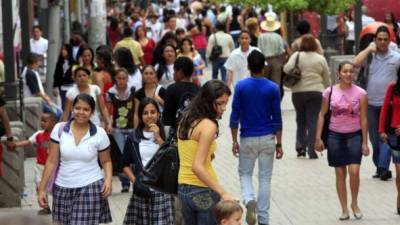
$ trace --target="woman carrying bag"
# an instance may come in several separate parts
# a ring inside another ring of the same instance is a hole
[[[343,62],[339,64],[338,73],[338,77],[339,83],[327,89],[323,92],[323,98],[317,126],[315,149],[322,152],[327,145],[328,152],[328,160],[329,166],[334,167],[336,176],[336,186],[338,195],[342,210],[339,220],[348,220],[350,217],[347,202],[346,177],[348,172],[350,177],[351,207],[353,214],[356,219],[361,219],[363,215],[358,205],[358,197],[360,178],[359,173],[362,155],[366,156],[369,154],[368,141],[368,126],[367,113],[368,101],[366,91],[359,87],[353,84],[354,72],[354,66],[349,62]],[[324,143],[321,138],[323,128],[325,120],[324,116],[328,111],[330,107],[331,113],[327,142],[328,143]]]
[[[397,81],[392,83],[388,86],[381,111],[380,117],[379,128],[379,132],[381,137],[390,147],[393,159],[393,163],[395,164],[397,177],[396,176],[397,196],[397,212],[400,216],[400,75],[398,72],[397,77]]]
[[[143,169],[164,142],[165,138],[164,130],[160,120],[161,115],[157,103],[154,99],[145,97],[140,103],[138,110],[139,120],[138,127],[132,133],[128,135],[123,154],[123,170],[133,184],[133,193],[126,212],[124,220],[124,225],[174,225],[173,199],[172,195],[166,194],[150,189],[142,184],[140,180],[139,175]]]

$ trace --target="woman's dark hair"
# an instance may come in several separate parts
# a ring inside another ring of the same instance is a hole
[[[315,38],[312,34],[306,34],[301,38],[300,51],[311,52],[316,52],[318,50],[318,46],[317,42]]]
[[[94,52],[92,48],[85,44],[86,45],[82,45],[79,49],[77,53],[77,59],[79,59],[83,54],[86,50],[90,51],[92,55],[91,66],[94,67],[95,65],[94,60],[95,56]]]
[[[138,136],[142,139],[146,139],[144,136],[143,132],[145,125],[142,118],[144,110],[147,105],[152,104],[154,105],[158,113],[161,115],[161,113],[157,103],[154,99],[146,97],[145,97],[140,103],[138,107],[138,116],[139,121],[137,129],[138,133],[137,131]],[[160,135],[163,140],[165,140],[165,134],[163,126],[159,117],[156,124],[159,128],[160,132]]]
[[[199,32],[202,32],[202,28],[203,24],[202,26],[202,20],[198,18],[196,19],[195,20],[195,24]]]
[[[109,46],[105,45],[100,45],[96,50],[96,57],[101,59],[102,63],[103,63],[103,67],[99,67],[99,64],[98,67],[96,70],[99,71],[103,70],[109,72],[113,77],[114,71],[114,67],[112,63],[112,50]]]
[[[63,63],[64,59],[62,55],[62,49],[66,49],[68,53],[67,59],[66,59],[71,66],[74,62],[73,55],[72,46],[70,44],[64,43],[61,49],[61,51],[59,57],[59,61],[61,60]]]
[[[119,67],[125,68],[129,73],[130,74],[135,74],[137,70],[137,67],[135,63],[134,64],[134,59],[131,52],[128,48],[122,47],[120,48],[119,48],[115,51],[114,56],[115,61]]]
[[[176,54],[176,49],[173,45],[167,44],[161,48],[161,53],[160,51],[161,56],[160,61],[159,60],[157,71],[156,70],[158,80],[162,80],[161,79],[164,73],[169,72],[167,66],[166,61],[163,55],[166,48],[169,47],[173,48],[173,49]],[[171,76],[173,75],[172,73]]]
[[[116,31],[118,31],[118,27],[119,23],[118,19],[114,17],[111,17],[110,20],[110,26],[111,30]]]
[[[297,32],[298,31],[300,35],[302,35],[306,34],[310,32],[310,24],[309,22],[305,20],[300,20],[302,21],[299,21],[296,27]]]
[[[220,80],[210,80],[202,86],[197,94],[192,101],[183,115],[179,126],[178,135],[179,139],[185,140],[189,139],[190,135],[189,130],[194,131],[193,130],[202,119],[209,119],[213,121],[218,127],[216,105],[216,100],[225,94],[229,96],[231,95],[231,91],[225,83]]]
[[[77,66],[79,67],[75,68],[74,72],[74,76],[76,76],[76,75],[79,71],[83,71],[85,73],[90,77],[90,71],[84,67],[82,66]]]
[[[142,29],[145,34],[144,36],[146,37],[146,32],[145,27],[144,27],[141,25],[140,25],[136,27],[134,37],[135,35],[135,40],[139,41],[139,39],[138,32],[140,28]]]
[[[179,49],[180,53],[183,53],[183,43],[185,42],[189,42],[190,46],[191,46],[191,50],[192,52],[194,51],[193,44],[192,40],[190,38],[186,37],[182,39],[179,45]]]
[[[79,102],[77,101],[82,101],[88,104],[91,109],[91,112],[94,112],[95,110],[95,101],[93,97],[88,94],[84,93],[80,93],[82,94],[77,95],[74,100],[73,103],[73,107]]]
[[[173,32],[167,32],[161,39],[156,46],[153,53],[153,60],[152,64],[155,65],[161,61],[162,60],[162,56],[163,50],[168,40],[174,40],[177,44],[178,42],[178,40],[176,36]],[[174,48],[176,48],[175,45]]]
[[[354,68],[354,64],[352,62],[345,60],[347,61],[344,61],[340,62],[338,66],[338,70],[336,71],[340,72],[345,65],[352,65]]]

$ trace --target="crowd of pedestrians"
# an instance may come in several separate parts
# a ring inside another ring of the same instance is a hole
[[[232,109],[229,126],[231,130],[233,155],[239,158],[238,170],[246,222],[250,225],[270,224],[269,215],[273,161],[283,157],[282,121],[281,102],[283,94],[284,77],[290,75],[295,68],[301,71],[301,78],[290,87],[296,115],[296,132],[295,149],[297,156],[318,159],[317,151],[328,150],[328,165],[335,168],[337,193],[342,211],[339,220],[351,218],[347,202],[346,175],[350,175],[351,209],[356,220],[364,216],[357,200],[360,186],[360,168],[362,157],[369,155],[368,136],[372,146],[373,163],[376,167],[375,178],[386,180],[391,178],[390,158],[396,166],[397,210],[400,215],[400,72],[400,53],[390,48],[390,29],[398,30],[393,15],[386,17],[388,25],[377,28],[373,42],[350,62],[342,62],[336,72],[337,84],[332,81],[321,43],[310,32],[310,23],[299,20],[297,28],[300,37],[287,44],[281,34],[281,25],[275,13],[227,5],[222,6],[195,1],[190,4],[180,4],[177,0],[165,3],[152,4],[144,8],[126,3],[122,12],[116,7],[109,7],[107,34],[108,44],[92,49],[79,34],[74,34],[69,42],[62,45],[54,74],[54,94],[61,97],[61,105],[56,105],[44,91],[38,71],[45,59],[48,43],[41,35],[41,26],[34,26],[30,55],[22,76],[25,97],[34,96],[43,99],[42,129],[27,140],[14,143],[10,138],[9,148],[36,145],[37,161],[35,175],[41,214],[52,214],[54,221],[61,224],[108,223],[112,220],[107,198],[111,193],[112,174],[119,176],[122,192],[129,192],[132,186],[132,195],[126,210],[124,224],[184,224],[188,225],[239,224],[243,210],[239,204],[239,198],[230,194],[218,181],[218,172],[212,167],[220,127],[218,121],[223,115],[232,95]],[[140,173],[157,151],[171,136],[176,137],[180,164],[177,196],[151,189],[140,182]],[[252,182],[256,161],[258,161],[258,194],[254,193]],[[358,66],[362,68],[359,77],[368,82],[354,82]],[[211,80],[207,81],[204,70],[211,65]],[[347,23],[347,32],[353,31],[351,13]],[[53,196],[52,211],[47,196],[49,190]],[[327,142],[323,137],[324,123],[328,127]],[[354,44],[351,35],[346,42],[349,48]],[[178,221],[176,214],[179,210],[184,221]],[[111,160],[117,154],[117,163]]]

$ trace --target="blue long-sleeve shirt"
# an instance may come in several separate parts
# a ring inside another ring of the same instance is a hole
[[[230,128],[238,128],[240,122],[240,137],[257,137],[275,133],[282,130],[282,121],[280,103],[280,93],[278,85],[271,81],[265,78],[249,77],[238,82],[235,89],[232,106],[232,110],[230,120]]]

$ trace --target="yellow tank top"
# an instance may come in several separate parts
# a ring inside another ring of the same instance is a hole
[[[192,172],[192,166],[195,156],[197,150],[198,142],[193,140],[184,140],[178,139],[178,149],[180,161],[180,166],[178,178],[178,184],[186,184],[203,187],[208,187]],[[212,179],[218,182],[217,176],[212,166],[211,161],[211,157],[216,149],[216,143],[214,140],[213,142],[207,156],[207,158],[204,166],[205,166],[206,170]]]

